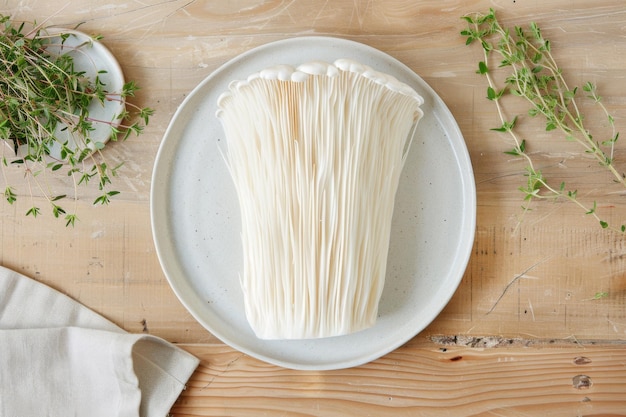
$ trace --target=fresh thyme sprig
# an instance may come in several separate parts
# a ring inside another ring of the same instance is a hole
[[[587,205],[578,200],[577,190],[567,190],[564,182],[557,187],[552,186],[533,162],[532,158],[526,151],[526,141],[520,138],[514,129],[518,118],[507,119],[500,98],[509,93],[521,97],[530,105],[529,116],[543,116],[546,131],[560,131],[568,141],[573,141],[580,145],[586,154],[590,155],[613,175],[614,181],[626,187],[626,179],[614,165],[614,147],[619,137],[614,120],[602,102],[594,84],[587,82],[581,87],[570,88],[552,54],[550,41],[545,39],[536,23],[530,23],[527,29],[516,25],[513,29],[503,27],[496,17],[494,9],[490,9],[489,13],[462,16],[469,26],[460,33],[466,37],[466,44],[480,43],[484,54],[484,60],[479,62],[477,73],[485,76],[488,82],[487,99],[495,103],[501,124],[493,130],[505,133],[512,139],[514,147],[505,154],[523,158],[526,164],[527,184],[519,189],[525,194],[524,200],[529,202],[536,199],[565,199],[575,204],[597,220],[603,229],[610,225],[597,214],[597,202]],[[588,129],[578,101],[583,94],[601,109],[612,131],[611,136],[602,141],[596,140]],[[508,68],[510,73],[501,86],[496,83],[490,63],[498,61],[498,68]],[[626,224],[618,229],[626,232]],[[523,209],[528,211],[528,204]]]
[[[141,133],[153,112],[150,108],[141,108],[127,101],[127,97],[133,97],[138,88],[134,82],[126,82],[121,92],[110,92],[100,78],[104,71],[99,72],[93,79],[74,67],[72,54],[53,54],[48,51],[55,41],[63,44],[72,34],[66,33],[50,35],[41,27],[35,26],[27,31],[25,23],[17,25],[7,16],[0,16],[0,131],[0,139],[4,145],[0,155],[2,174],[5,184],[3,195],[8,203],[13,204],[18,198],[18,190],[9,182],[7,170],[10,165],[23,166],[28,191],[32,204],[25,215],[37,217],[42,211],[35,203],[34,194],[41,194],[49,204],[54,217],[64,217],[67,226],[74,225],[77,219],[76,208],[79,187],[95,181],[100,192],[93,204],[108,204],[111,198],[120,192],[109,189],[120,166],[109,166],[102,152],[104,145],[101,139],[94,139],[91,134],[95,129],[94,123],[110,126],[110,140],[125,140],[129,135]],[[70,177],[74,186],[74,210],[70,212],[60,204],[67,196],[55,194],[50,189],[48,177],[52,174],[58,175],[64,172]],[[124,110],[112,120],[94,120],[89,113],[89,107],[94,102],[103,103],[107,101],[124,101]],[[66,138],[60,136],[59,130],[69,132],[78,143],[70,144]],[[52,148],[57,148],[60,156],[52,157]]]

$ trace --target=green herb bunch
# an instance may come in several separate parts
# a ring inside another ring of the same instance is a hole
[[[489,13],[462,16],[469,26],[460,33],[466,37],[466,44],[480,43],[484,54],[484,60],[479,62],[477,72],[488,80],[487,99],[495,103],[501,125],[491,130],[506,133],[513,141],[514,147],[505,154],[525,159],[527,184],[519,189],[525,194],[524,200],[528,202],[537,199],[563,199],[574,203],[598,221],[602,228],[609,228],[609,223],[598,216],[596,202],[585,204],[579,200],[576,190],[568,190],[563,182],[556,186],[551,185],[534,163],[527,151],[526,140],[520,138],[515,129],[518,117],[507,119],[500,99],[507,93],[523,98],[530,105],[528,115],[543,117],[546,131],[560,132],[567,140],[579,144],[585,153],[592,156],[602,166],[611,172],[614,181],[626,187],[626,180],[614,165],[613,153],[619,134],[615,129],[614,119],[603,104],[594,84],[587,82],[581,88],[568,86],[562,71],[553,57],[549,40],[545,39],[536,23],[530,23],[527,28],[516,26],[511,29],[503,27],[496,17],[494,9],[490,9]],[[612,132],[610,136],[599,142],[588,129],[579,100],[590,100],[600,108]],[[510,72],[499,86],[496,81],[492,64],[495,60],[498,69]],[[617,228],[624,233],[626,224]],[[528,211],[528,204],[522,208]]]
[[[20,194],[15,185],[9,184],[7,169],[15,165],[23,167],[27,192],[32,203],[26,214],[35,217],[41,213],[41,208],[35,204],[35,194],[43,194],[55,217],[65,219],[67,225],[74,225],[77,219],[76,204],[78,197],[78,187],[95,182],[100,192],[93,204],[109,204],[111,197],[120,192],[109,189],[120,166],[108,166],[102,152],[104,145],[101,139],[92,139],[95,123],[106,123],[110,128],[110,140],[124,140],[132,133],[141,134],[154,110],[133,105],[125,99],[133,96],[138,88],[134,82],[127,82],[121,92],[109,92],[100,78],[102,71],[94,78],[74,68],[72,54],[53,54],[48,51],[53,42],[64,44],[72,34],[65,33],[50,35],[41,27],[35,26],[31,29],[26,29],[25,24],[15,25],[8,16],[0,16],[0,139],[2,143],[1,160],[2,174],[5,184],[3,195],[7,202],[13,204]],[[123,111],[110,121],[94,120],[89,116],[89,107],[94,101],[104,103],[111,100],[124,101]],[[61,205],[68,196],[51,193],[48,175],[68,175],[74,184],[73,207],[71,211]],[[59,131],[70,132],[76,143],[72,144]],[[55,158],[50,154],[53,148],[57,149]]]

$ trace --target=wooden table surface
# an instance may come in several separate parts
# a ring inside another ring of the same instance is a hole
[[[495,8],[503,23],[524,25],[535,20],[549,39],[566,78],[579,85],[589,80],[596,83],[619,128],[626,130],[626,4],[621,0],[384,0],[220,0],[216,1],[162,0],[62,0],[2,0],[0,12],[18,19],[74,28],[103,35],[103,43],[116,55],[126,76],[142,88],[132,101],[157,110],[144,135],[106,146],[105,153],[112,161],[126,161],[115,183],[122,193],[107,207],[92,207],[88,198],[79,201],[79,223],[70,229],[46,212],[36,219],[25,217],[26,197],[14,205],[0,204],[0,263],[62,291],[131,332],[145,332],[167,339],[199,356],[203,361],[172,410],[174,416],[208,416],[479,415],[626,415],[626,239],[618,232],[603,230],[588,214],[566,202],[537,202],[520,222],[523,194],[517,190],[525,181],[523,164],[503,153],[511,147],[501,134],[489,130],[499,124],[494,106],[486,100],[486,80],[475,73],[482,51],[464,45],[462,14]],[[477,227],[471,258],[461,284],[447,307],[427,329],[401,348],[372,363],[351,369],[320,372],[287,370],[252,359],[221,343],[190,316],[171,290],[160,267],[151,236],[149,197],[152,169],[159,144],[174,112],[189,92],[221,64],[247,50],[272,41],[304,35],[328,35],[358,41],[384,51],[409,66],[440,95],[457,120],[469,149],[477,188]],[[560,136],[547,133],[540,126],[526,121],[522,126],[531,153],[548,178],[567,181],[586,202],[597,200],[601,215],[615,223],[626,220],[625,190],[614,187],[605,171]],[[626,171],[626,144],[617,142],[616,164]],[[604,121],[592,120],[591,126],[601,127]]]

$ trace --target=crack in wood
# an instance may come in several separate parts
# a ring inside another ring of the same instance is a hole
[[[626,345],[626,340],[591,340],[569,339],[537,339],[511,338],[499,336],[477,336],[455,335],[435,335],[429,337],[430,341],[438,345],[477,348],[497,348],[510,347],[549,346],[572,345],[583,346],[606,345]],[[573,359],[575,364],[580,365],[591,363],[591,359],[582,356]]]

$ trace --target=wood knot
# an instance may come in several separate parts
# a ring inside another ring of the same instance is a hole
[[[572,383],[574,388],[577,389],[588,389],[591,387],[592,383],[591,379],[589,376],[585,375],[578,375],[574,377],[573,376]]]
[[[590,358],[582,356],[581,356],[574,358],[574,359],[573,363],[576,365],[586,365],[591,363],[592,361]]]

